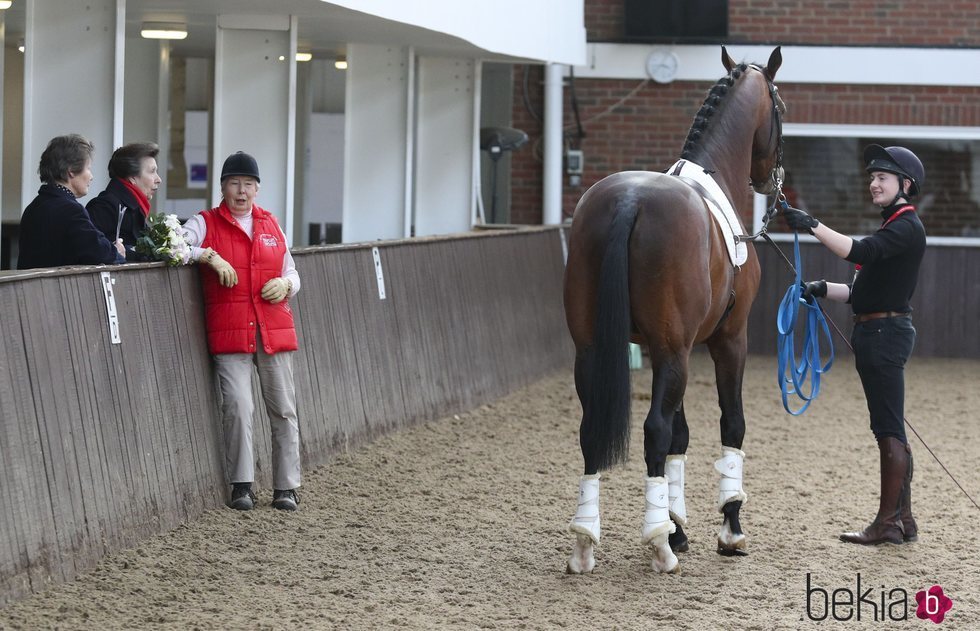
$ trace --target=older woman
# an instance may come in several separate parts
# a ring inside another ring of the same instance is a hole
[[[207,264],[201,268],[209,349],[213,356],[221,392],[227,471],[233,488],[229,507],[240,510],[251,510],[257,500],[251,488],[254,478],[254,458],[252,446],[252,364],[256,366],[272,432],[273,508],[295,511],[299,502],[300,470],[299,435],[291,357],[298,345],[292,313],[287,299],[298,293],[300,281],[282,231],[273,214],[253,203],[261,184],[255,158],[240,151],[225,160],[221,175],[222,202],[215,208],[198,213],[184,225],[184,236],[191,248],[191,258]]]
[[[156,160],[159,150],[155,143],[131,143],[118,148],[113,154],[107,167],[111,179],[106,189],[88,203],[87,208],[94,224],[109,239],[121,238],[125,247],[127,261],[150,260],[135,252],[135,245],[145,226],[145,220],[150,211],[150,201],[161,183]]]
[[[75,198],[87,196],[93,177],[91,167],[94,145],[78,133],[53,138],[42,154],[38,170],[42,184],[35,199],[26,207],[21,219],[18,261],[18,269],[25,269],[87,264],[108,264],[125,262],[122,240],[111,242],[94,225],[85,209]]]

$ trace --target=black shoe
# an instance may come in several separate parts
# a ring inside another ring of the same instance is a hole
[[[274,509],[293,511],[297,510],[297,506],[300,501],[299,497],[294,488],[289,490],[275,490],[272,505]]]
[[[233,486],[232,497],[229,506],[234,509],[244,511],[251,510],[254,506],[257,498],[251,489],[251,483],[235,483]]]

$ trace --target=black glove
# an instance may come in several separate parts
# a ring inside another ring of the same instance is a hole
[[[821,298],[825,298],[827,294],[827,282],[824,280],[818,280],[816,281],[812,281],[805,283],[804,290],[802,295],[804,299],[809,299],[810,297]]]
[[[791,229],[797,232],[808,232],[812,234],[812,230],[818,226],[819,221],[804,211],[787,205],[783,210],[783,215],[787,223]]]

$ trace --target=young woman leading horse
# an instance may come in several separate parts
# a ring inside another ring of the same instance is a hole
[[[647,347],[653,374],[651,406],[643,427],[647,473],[641,542],[654,548],[653,570],[674,573],[679,567],[674,552],[687,550],[684,478],[688,431],[683,405],[689,355],[694,344],[706,343],[714,361],[721,414],[722,457],[714,464],[721,476],[718,509],[725,516],[718,540],[718,552],[727,555],[745,555],[745,537],[739,524],[739,511],[747,496],[742,488],[744,422],[741,393],[745,358],[747,317],[758,289],[761,270],[752,245],[736,239],[743,232],[735,213],[748,213],[752,207],[751,189],[767,195],[781,186],[781,118],[784,108],[772,82],[782,61],[779,47],[773,51],[765,67],[735,63],[722,47],[722,62],[728,73],[711,89],[688,135],[681,159],[665,173],[634,171],[612,174],[590,187],[577,206],[570,235],[564,289],[567,324],[576,347],[575,382],[583,413],[579,438],[586,468],[580,482],[578,509],[569,526],[576,539],[567,570],[572,573],[591,572],[595,564],[593,546],[600,540],[599,472],[627,459],[631,399],[627,344],[629,340]]]

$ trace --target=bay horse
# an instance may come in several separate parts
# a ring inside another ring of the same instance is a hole
[[[742,244],[741,264],[734,264],[722,226],[712,216],[707,199],[718,207],[728,203],[741,214],[750,214],[753,190],[766,195],[780,191],[782,180],[782,118],[785,108],[772,82],[782,62],[780,48],[773,50],[766,66],[736,64],[722,46],[722,63],[728,74],[711,89],[690,130],[675,172],[692,162],[698,178],[676,177],[664,172],[628,171],[609,175],[592,186],[577,203],[570,232],[563,293],[567,325],[576,348],[574,380],[583,411],[579,439],[584,461],[577,511],[568,528],[576,540],[566,569],[570,573],[592,572],[595,564],[594,547],[600,540],[599,472],[627,459],[631,400],[628,341],[647,347],[653,375],[650,410],[643,425],[646,472],[646,505],[640,543],[653,547],[653,570],[668,573],[680,570],[675,552],[687,551],[684,471],[689,435],[683,404],[691,346],[705,342],[714,361],[721,416],[722,457],[714,465],[720,475],[718,509],[723,516],[717,551],[730,556],[746,554],[745,536],[739,522],[739,510],[747,497],[742,487],[744,421],[741,390],[747,346],[747,319],[760,282],[760,266],[751,242]]]

